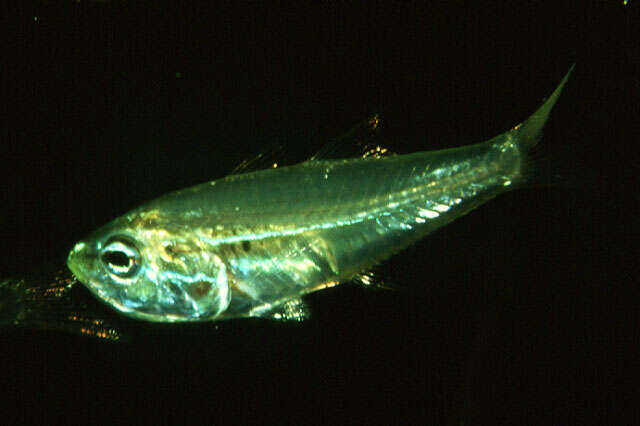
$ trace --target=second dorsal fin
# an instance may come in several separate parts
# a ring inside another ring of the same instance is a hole
[[[390,150],[383,145],[380,139],[380,132],[381,120],[380,116],[377,112],[367,119],[360,122],[353,127],[343,135],[332,140],[308,160],[311,161],[321,161],[334,159],[359,157],[366,158],[372,157],[377,158],[391,154]]]

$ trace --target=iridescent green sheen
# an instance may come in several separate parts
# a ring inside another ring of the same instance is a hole
[[[235,175],[165,195],[134,210],[106,225],[75,246],[69,256],[68,265],[80,280],[100,298],[129,316],[150,321],[197,321],[239,317],[274,315],[274,310],[288,303],[291,307],[304,294],[347,281],[427,235],[523,181],[523,167],[528,149],[536,143],[542,128],[571,71],[541,108],[522,124],[486,142],[454,149],[377,158],[361,158],[326,161],[313,160],[297,165]]]

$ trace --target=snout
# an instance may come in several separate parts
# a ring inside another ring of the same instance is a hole
[[[88,267],[92,264],[95,255],[86,243],[82,242],[78,242],[70,252],[67,259],[67,266],[71,271],[81,282],[86,283],[87,281],[87,276],[86,272]]]

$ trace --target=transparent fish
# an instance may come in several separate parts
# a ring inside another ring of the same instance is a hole
[[[14,326],[50,330],[66,331],[108,341],[120,341],[129,337],[123,323],[124,319],[112,314],[100,303],[88,293],[64,265],[52,264],[20,276],[7,279],[0,282],[0,326]]]
[[[571,72],[572,67],[552,94],[530,118],[506,132],[485,142],[453,149],[401,155],[384,155],[384,147],[369,147],[361,157],[335,159],[336,154],[329,150],[297,165],[233,174],[224,178],[168,194],[145,204],[114,220],[76,244],[68,257],[68,266],[83,284],[100,299],[126,316],[153,322],[207,321],[241,317],[304,318],[305,311],[301,296],[357,278],[366,283],[372,267],[432,232],[506,191],[525,183],[531,172],[527,154],[537,143],[543,127]],[[370,128],[376,129],[378,116],[369,123]]]

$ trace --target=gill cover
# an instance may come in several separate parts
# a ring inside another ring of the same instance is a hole
[[[76,245],[69,255],[67,264],[77,278],[100,299],[127,316],[148,321],[163,322],[199,321],[215,318],[227,309],[231,300],[231,294],[226,266],[216,254],[204,253],[197,246],[184,243],[179,244],[159,238],[160,234],[149,233],[135,236],[121,233],[114,235],[107,230],[98,232]]]

